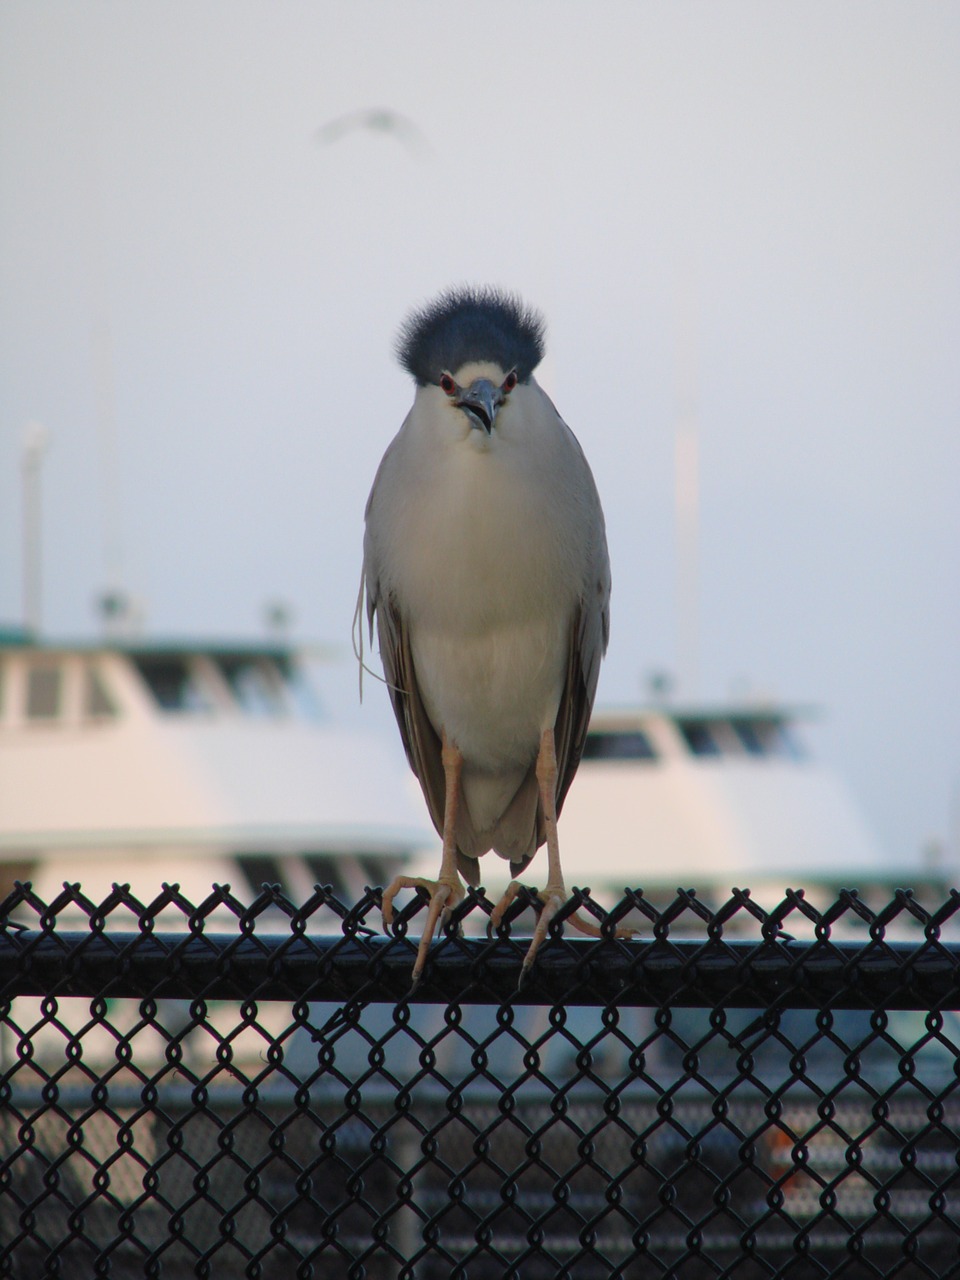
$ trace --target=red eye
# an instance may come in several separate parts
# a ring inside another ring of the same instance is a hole
[[[502,385],[503,392],[508,393],[512,391],[517,384],[518,380],[517,374],[515,370],[511,370],[506,377]]]
[[[447,373],[443,373],[440,378],[439,383],[440,387],[447,395],[452,397],[456,391],[456,384],[453,378]]]

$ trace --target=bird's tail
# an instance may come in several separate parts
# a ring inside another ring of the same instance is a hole
[[[470,874],[477,875],[476,859],[492,849],[509,861],[518,873],[526,867],[545,838],[535,768],[534,764],[517,780],[516,776],[505,784],[502,778],[476,773],[464,774],[461,805],[457,817],[456,835],[462,872],[469,883],[475,883]]]

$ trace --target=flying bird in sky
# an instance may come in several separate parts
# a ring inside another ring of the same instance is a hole
[[[390,930],[397,891],[421,885],[432,895],[412,977],[417,985],[437,922],[465,896],[461,875],[474,887],[480,880],[478,859],[492,849],[509,861],[513,880],[491,915],[495,926],[517,893],[519,877],[544,841],[548,852],[547,883],[539,895],[544,905],[522,969],[521,982],[565,898],[556,819],[580,761],[609,629],[610,572],[602,509],[591,472],[579,444],[533,376],[543,354],[543,319],[514,296],[488,287],[451,290],[407,318],[398,339],[398,357],[416,383],[413,406],[382,459],[367,503],[362,592],[372,637],[375,616],[386,681],[406,752],[444,846],[437,881],[398,877],[383,894],[384,927]],[[583,931],[598,936],[597,926],[576,915],[570,919]]]
[[[317,130],[317,139],[324,145],[332,144],[354,132],[364,130],[393,137],[412,152],[421,155],[429,152],[429,147],[422,132],[410,118],[390,108],[376,107],[350,112],[329,121]]]

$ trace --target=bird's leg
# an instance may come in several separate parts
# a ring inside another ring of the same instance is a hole
[[[545,827],[548,858],[547,884],[537,895],[544,904],[523,963],[518,986],[522,987],[539,948],[546,937],[551,922],[568,897],[564,884],[560,860],[556,808],[557,764],[553,729],[545,729],[542,734],[536,765],[536,772]],[[490,919],[491,930],[498,926],[506,910],[516,897],[521,887],[520,882],[513,880],[492,912]],[[603,936],[598,925],[582,917],[578,910],[569,917],[570,923],[581,932],[597,938]],[[628,927],[617,927],[615,937],[631,937],[636,930]]]
[[[557,764],[553,729],[547,729],[542,732],[535,768],[545,826],[548,857],[547,886],[537,894],[544,904],[523,964],[519,985],[522,986],[536,953],[547,934],[549,924],[567,898],[560,862],[557,830],[556,795]],[[491,913],[490,931],[497,928],[506,910],[517,896],[522,886],[518,880],[512,880]]]
[[[415,989],[421,977],[430,943],[441,915],[445,922],[450,912],[466,894],[457,869],[455,829],[460,800],[460,782],[463,760],[461,751],[443,733],[441,756],[445,778],[445,792],[442,861],[437,881],[399,875],[385,891],[382,898],[382,918],[385,932],[390,932],[393,920],[393,901],[399,889],[422,887],[431,893],[427,918],[422,932],[412,976],[412,989]]]
[[[542,732],[536,767],[536,772],[545,827],[548,859],[547,884],[538,896],[544,904],[522,967],[519,985],[523,985],[530,967],[540,946],[546,937],[550,923],[567,898],[560,860],[557,826],[556,799],[557,767],[554,732],[551,727]]]

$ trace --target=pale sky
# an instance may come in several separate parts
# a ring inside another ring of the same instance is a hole
[[[44,467],[44,630],[53,636],[95,634],[92,598],[115,579],[142,602],[151,634],[258,635],[265,600],[289,602],[298,638],[338,643],[346,656],[322,677],[329,706],[355,723],[389,724],[386,697],[371,687],[360,710],[349,652],[365,500],[380,455],[408,409],[413,388],[392,357],[393,336],[407,309],[453,282],[491,282],[514,288],[548,316],[548,353],[542,379],[589,455],[605,507],[614,577],[613,638],[598,697],[606,705],[638,701],[650,671],[679,668],[674,448],[678,419],[692,415],[700,438],[699,673],[685,672],[689,697],[758,691],[824,708],[810,740],[845,778],[883,846],[908,862],[932,836],[958,844],[960,791],[960,5],[936,3],[483,3],[23,2],[0,3],[0,621],[20,619],[20,451],[26,424],[38,420],[51,435]],[[324,144],[316,134],[329,121],[375,107],[412,121],[413,136],[357,127]]]

